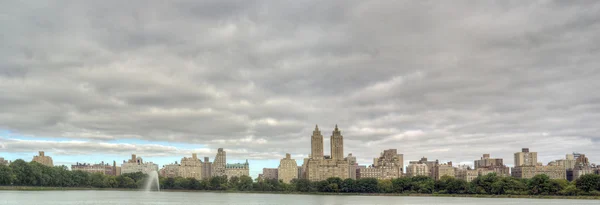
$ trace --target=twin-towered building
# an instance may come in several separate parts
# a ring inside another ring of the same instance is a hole
[[[311,137],[311,154],[308,159],[305,160],[307,164],[305,172],[306,178],[312,181],[318,181],[325,180],[332,177],[335,177],[343,179],[349,178],[349,162],[344,158],[343,149],[343,137],[340,131],[336,125],[330,139],[330,144],[331,156],[325,156],[324,154],[323,137],[317,125]]]

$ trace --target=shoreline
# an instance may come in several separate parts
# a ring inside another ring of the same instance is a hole
[[[257,191],[239,191],[227,190],[223,191],[211,190],[196,190],[174,189],[167,189],[160,192],[190,192],[213,193],[229,193],[252,194],[280,194],[284,195],[288,194],[297,195],[327,195],[350,196],[389,196],[412,197],[453,197],[476,198],[519,198],[542,199],[572,199],[595,200],[600,200],[600,196],[571,196],[549,195],[491,195],[469,194],[429,194],[407,193],[341,193],[319,192],[279,192]],[[45,187],[23,186],[0,186],[0,191],[81,191],[92,190],[101,191],[142,191],[139,189],[115,188],[102,188],[80,187]]]

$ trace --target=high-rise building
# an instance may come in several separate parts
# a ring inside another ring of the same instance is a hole
[[[343,179],[349,178],[348,163],[343,157],[343,137],[340,131],[336,125],[331,137],[331,151],[332,155],[330,158],[322,155],[323,138],[317,126],[313,132],[311,139],[311,157],[305,160],[306,168],[306,178],[312,181],[320,181],[332,177],[337,177]]]
[[[262,179],[278,180],[279,170],[276,168],[263,168],[262,177]]]
[[[121,167],[121,174],[132,173],[140,172],[144,174],[146,174],[150,173],[154,171],[158,172],[158,165],[151,162],[144,162],[142,158],[140,157],[136,157],[136,155],[132,153],[132,158],[126,162],[124,161]]]
[[[278,179],[285,183],[289,183],[294,179],[298,178],[298,168],[297,164],[295,160],[290,157],[292,156],[288,153],[286,153],[286,157],[280,160],[280,164],[278,168]]]
[[[10,163],[2,157],[0,157],[0,165],[7,165]]]
[[[501,158],[490,158],[490,154],[483,154],[483,155],[480,160],[476,160],[474,161],[474,165],[475,169],[491,170],[500,176],[510,176],[510,168],[503,164],[503,159]]]
[[[171,164],[163,165],[163,169],[162,167],[159,171],[160,176],[168,178],[174,178],[179,176],[180,170],[180,164],[176,163],[178,162],[176,160],[175,162]]]
[[[223,176],[227,174],[225,172],[227,163],[226,162],[226,152],[222,149],[224,148],[218,148],[218,151],[213,163],[212,166],[211,176]]]
[[[211,177],[212,177],[212,162],[210,162],[209,157],[204,157],[204,161],[202,163],[202,177],[203,179],[207,179]]]
[[[114,161],[112,165],[102,162],[98,164],[94,164],[82,163],[77,162],[76,164],[72,165],[71,166],[71,170],[74,171],[81,171],[91,173],[100,173],[108,175],[112,175],[115,176],[121,174],[116,172],[116,164]]]
[[[46,166],[52,167],[53,165],[53,161],[51,157],[45,155],[44,151],[39,151],[39,155],[38,156],[34,156],[32,161],[35,162],[39,163]]]
[[[181,161],[179,171],[179,176],[186,178],[194,178],[198,180],[202,179],[202,170],[203,172],[202,164],[201,160],[197,158],[197,154],[193,152],[192,157],[185,157],[181,159]]]
[[[520,166],[536,166],[537,164],[537,152],[529,152],[529,148],[522,148],[522,151],[520,152],[514,153],[514,157],[515,167]]]
[[[358,169],[358,173],[360,173],[360,177],[363,178],[368,177],[366,178],[388,179],[392,179],[401,177],[403,173],[403,154],[398,154],[396,149],[388,149],[381,153],[379,158],[374,158],[374,164],[369,167],[362,168]]]
[[[352,155],[352,153],[349,153],[347,157],[345,158],[348,163],[348,173],[349,173],[348,177],[352,179],[357,179],[358,164],[355,156]]]
[[[423,157],[418,161],[411,161],[409,162],[409,166],[412,164],[424,164],[427,166],[428,174],[424,176],[428,176],[434,179],[437,174],[436,171],[437,171],[436,167],[439,166],[439,162],[438,160],[432,161],[427,161],[429,160],[425,157]],[[409,171],[407,167],[407,174],[408,172]],[[415,171],[413,170],[412,170],[410,171]],[[414,175],[412,176],[417,176],[415,175]],[[419,174],[420,176],[420,173]]]
[[[427,164],[421,163],[416,163],[410,162],[406,170],[406,175],[411,177],[420,176],[429,176],[431,172],[429,171],[429,167]]]
[[[249,176],[249,164],[247,159],[245,163],[226,164],[225,175],[229,179],[231,179],[233,177]]]
[[[449,162],[444,164],[440,164],[434,168],[436,169],[435,174],[436,172],[435,179],[438,180],[442,178],[440,177],[447,176],[455,177],[455,169],[452,165],[452,162]]]

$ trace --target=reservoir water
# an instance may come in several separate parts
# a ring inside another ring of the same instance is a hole
[[[492,205],[517,204],[539,205],[556,204],[582,204],[600,204],[598,200],[547,199],[520,199],[498,198],[472,198],[450,197],[418,197],[396,196],[367,196],[331,195],[303,195],[281,194],[221,193],[191,192],[155,192],[133,191],[91,191],[0,191],[0,205],[8,204],[23,205],[117,205],[130,205],[134,204],[147,205],[185,205],[189,204],[218,205],[338,205],[370,205],[385,204],[406,205],[429,204],[452,205],[477,205],[481,204]]]

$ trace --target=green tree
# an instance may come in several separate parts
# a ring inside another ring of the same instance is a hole
[[[16,185],[31,186],[35,186],[37,181],[36,177],[34,176],[33,171],[29,163],[28,163],[21,159],[16,159],[18,160],[13,161],[9,166],[13,172],[15,178],[14,179],[13,183]]]
[[[15,177],[10,167],[5,165],[0,165],[0,185],[12,185],[12,184],[15,179]]]
[[[377,179],[373,178],[362,178],[357,180],[357,190],[358,192],[367,193],[375,193],[379,192],[378,182]]]
[[[560,190],[560,186],[557,181],[550,180],[550,179],[547,175],[543,174],[539,175],[537,175],[530,179],[528,185],[531,194],[536,195],[546,195],[553,194],[551,195],[558,193]]]
[[[350,178],[346,178],[348,179],[345,179],[341,182],[340,187],[341,192],[355,192],[356,188],[356,180]]]
[[[581,190],[585,192],[589,193],[593,191],[600,191],[600,175],[594,174],[587,174],[578,178],[575,182],[576,187]]]
[[[411,190],[411,178],[407,177],[402,177],[400,178],[396,178],[392,180],[392,184],[393,192],[396,193],[410,192]]]
[[[228,181],[227,176],[215,176],[210,179],[210,189],[213,190],[225,190],[227,189]]]
[[[435,184],[434,180],[430,177],[426,176],[415,176],[411,178],[411,191],[419,193],[433,193]]]
[[[243,191],[248,191],[252,190],[253,186],[253,181],[251,177],[247,176],[244,175],[239,178],[239,182],[237,188],[238,190]]]
[[[295,188],[296,191],[301,192],[309,192],[313,190],[311,188],[312,184],[308,179],[295,179],[291,181],[291,182]]]

